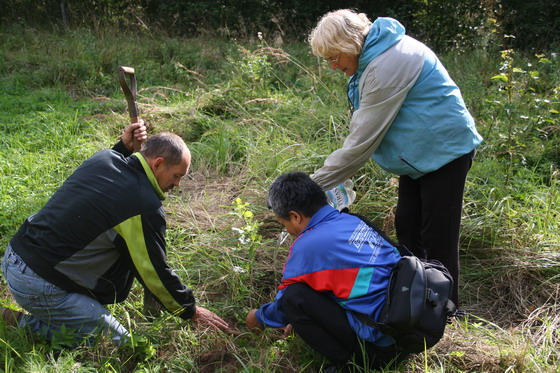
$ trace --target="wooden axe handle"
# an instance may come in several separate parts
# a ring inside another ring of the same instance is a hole
[[[121,66],[118,67],[119,77],[119,81],[124,94],[128,103],[128,107],[131,123],[135,123],[138,122],[138,107],[136,102],[137,88],[135,73],[135,69],[131,67]],[[130,80],[130,87],[126,80],[126,76],[129,76]]]

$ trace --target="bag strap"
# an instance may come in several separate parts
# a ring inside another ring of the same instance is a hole
[[[358,320],[364,324],[377,329],[379,330],[381,325],[381,324],[373,320],[372,318],[365,314],[354,311],[352,311]]]
[[[385,232],[372,222],[366,217],[362,215],[345,211],[343,212],[357,217],[378,233],[378,234],[390,244],[396,248],[400,252],[401,256],[415,256],[406,246],[395,241],[388,237]]]

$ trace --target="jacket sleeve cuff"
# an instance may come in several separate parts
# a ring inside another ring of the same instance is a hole
[[[279,300],[274,302],[268,303],[260,307],[257,311],[255,315],[257,320],[262,326],[272,328],[280,328],[286,326],[288,322],[283,312],[279,308]]]
[[[188,320],[192,318],[194,315],[196,311],[196,307],[194,303],[193,304],[193,305],[189,307],[187,307],[179,314],[177,316],[184,320]]]
[[[265,323],[263,319],[262,310],[262,308],[259,308],[255,314],[256,319],[261,326],[266,327]]]
[[[119,140],[112,148],[112,150],[116,151],[126,157],[128,157],[134,153],[128,149],[127,149],[122,140]]]

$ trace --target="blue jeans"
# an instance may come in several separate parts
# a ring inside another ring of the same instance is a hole
[[[9,244],[2,262],[2,270],[9,288],[16,302],[30,314],[23,314],[19,321],[18,327],[29,327],[32,331],[43,335],[50,339],[60,331],[63,324],[67,331],[72,329],[76,337],[76,345],[85,339],[89,343],[93,342],[98,334],[102,333],[110,335],[114,344],[119,345],[125,341],[129,335],[128,331],[113,317],[105,307],[96,300],[83,294],[75,293],[70,293],[45,280],[28,267],[19,256],[13,250]]]

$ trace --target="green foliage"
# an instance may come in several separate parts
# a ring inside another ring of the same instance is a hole
[[[98,121],[82,119],[80,104],[73,101],[66,92],[46,87],[29,93],[23,88],[13,89],[3,84],[0,89],[2,96],[0,103],[0,110],[3,114],[0,118],[0,130],[2,137],[0,144],[0,187],[2,194],[0,201],[0,235],[4,241],[23,220],[26,216],[35,211],[44,203],[52,191],[57,188],[77,165],[96,149],[100,147],[100,139],[109,135],[105,125],[99,126]],[[8,79],[1,79],[3,83]]]
[[[517,0],[501,0],[499,12],[500,20],[503,24],[505,34],[515,35],[516,39],[512,41],[512,45],[525,50],[536,51],[546,50],[556,43],[558,43],[558,33],[560,21],[560,2],[553,0],[535,0],[531,1]]]
[[[259,86],[264,87],[268,85],[272,76],[272,64],[270,63],[266,54],[258,54],[245,49],[241,49],[243,57],[237,61],[231,61],[238,73],[234,75],[240,80],[238,84],[244,85],[249,84],[251,88],[255,89]]]
[[[60,34],[46,33],[30,29],[15,27],[9,27],[0,31],[0,35],[4,41],[0,46],[0,50],[6,58],[0,61],[0,73],[15,88],[61,86],[68,87],[79,94],[94,95],[121,95],[120,88],[115,78],[118,66],[136,66],[136,74],[139,81],[139,93],[142,98],[143,87],[157,84],[164,86],[172,82],[182,87],[190,88],[201,83],[220,81],[222,77],[215,72],[222,70],[221,65],[225,60],[224,56],[234,44],[225,42],[219,43],[208,40],[170,39],[160,36],[140,40],[138,34],[120,33],[113,35],[111,31],[104,30],[94,33],[81,29],[67,32],[62,39]],[[27,48],[22,48],[20,43],[24,44]],[[195,54],[202,58],[194,58]]]
[[[131,0],[94,0],[90,1],[48,0],[38,1],[22,0],[4,0],[0,5],[0,22],[5,24],[59,30],[74,30],[82,28],[99,31],[107,27],[124,32],[131,32],[156,38],[159,33],[177,36],[193,36],[209,35],[235,39],[256,38],[259,33],[278,44],[287,39],[302,41],[321,15],[338,8],[353,8],[365,13],[371,17],[390,16],[401,20],[408,28],[410,33],[418,36],[438,51],[444,51],[450,48],[467,46],[486,47],[488,43],[486,30],[491,27],[491,20],[497,21],[503,28],[502,33],[518,36],[512,45],[516,48],[546,50],[559,41],[558,25],[559,3],[554,0],[540,0],[528,2],[523,0],[478,1],[474,0],[380,0],[375,2],[359,0],[342,3],[331,0],[219,0],[210,2],[201,0]]]
[[[514,58],[514,51],[510,49],[501,51],[502,64],[499,69],[500,73],[490,78],[497,83],[498,93],[487,100],[499,110],[494,124],[497,128],[491,128],[492,132],[488,134],[491,138],[495,152],[499,156],[507,156],[509,168],[506,173],[506,184],[508,184],[511,174],[520,164],[535,167],[546,166],[558,159],[558,150],[557,145],[560,140],[557,130],[560,124],[558,113],[560,102],[557,92],[557,84],[558,74],[550,70],[551,60],[542,55],[538,55],[536,61],[519,61],[527,67],[518,67]]]
[[[145,337],[132,333],[129,340],[120,348],[120,353],[128,356],[128,359],[135,359],[140,363],[138,368],[142,368],[143,363],[152,359],[156,356],[156,352],[155,348],[153,344],[150,340]]]
[[[489,42],[481,38],[489,21],[487,17],[492,14],[492,9],[486,9],[484,2],[476,0],[426,1],[425,0],[414,0],[412,8],[414,9],[412,15],[412,33],[416,35],[426,43],[437,50],[444,51],[453,48],[459,51],[463,48],[476,46],[483,48],[489,46],[482,43]]]
[[[173,131],[185,137],[194,156],[189,179],[166,199],[168,258],[171,267],[195,292],[198,303],[218,313],[242,333],[234,336],[191,328],[190,324],[163,312],[150,324],[141,312],[142,290],[136,283],[126,302],[108,307],[135,334],[130,346],[118,350],[102,338],[89,348],[61,349],[65,334],[51,344],[0,323],[0,358],[4,371],[148,372],[235,371],[319,371],[324,361],[298,338],[282,339],[280,332],[268,329],[256,336],[242,326],[247,311],[274,298],[290,242],[277,242],[281,229],[265,206],[266,190],[277,175],[294,169],[312,173],[348,134],[348,107],[343,90],[347,79],[310,54],[308,45],[292,42],[281,48],[271,47],[266,34],[258,41],[223,41],[207,37],[185,39],[156,35],[83,30],[55,33],[7,26],[0,35],[0,125],[0,239],[4,247],[24,219],[39,208],[81,162],[96,151],[112,145],[127,122],[126,105],[117,83],[116,66],[129,64],[137,69],[140,112],[152,132]],[[528,55],[517,49],[496,51],[497,23],[476,31],[491,34],[474,49],[453,49],[440,57],[459,86],[485,140],[478,151],[467,181],[461,246],[463,279],[461,290],[467,306],[484,313],[486,322],[455,323],[447,328],[449,337],[434,349],[416,357],[399,371],[552,371],[558,366],[558,300],[556,292],[559,280],[558,249],[560,217],[559,122],[560,60],[551,53]],[[392,214],[397,198],[397,180],[369,161],[353,178],[358,197],[352,209],[366,215],[392,233]],[[455,21],[442,19],[451,31]],[[428,11],[419,20],[431,22]],[[424,2],[425,10],[436,4]],[[404,6],[394,1],[393,9]],[[3,298],[10,299],[4,287]]]
[[[54,332],[52,337],[50,341],[50,347],[54,350],[61,350],[67,348],[71,348],[76,345],[77,340],[76,339],[76,331],[71,328],[67,328],[64,324],[59,330]]]
[[[238,250],[246,251],[248,255],[248,261],[246,265],[242,267],[238,266],[235,268],[242,273],[249,273],[251,278],[253,277],[255,271],[254,267],[256,256],[256,251],[262,244],[262,236],[258,233],[260,227],[263,223],[255,220],[253,212],[248,209],[249,203],[243,202],[241,198],[237,197],[232,204],[233,204],[233,214],[241,218],[244,224],[241,228],[231,228],[239,234]]]

